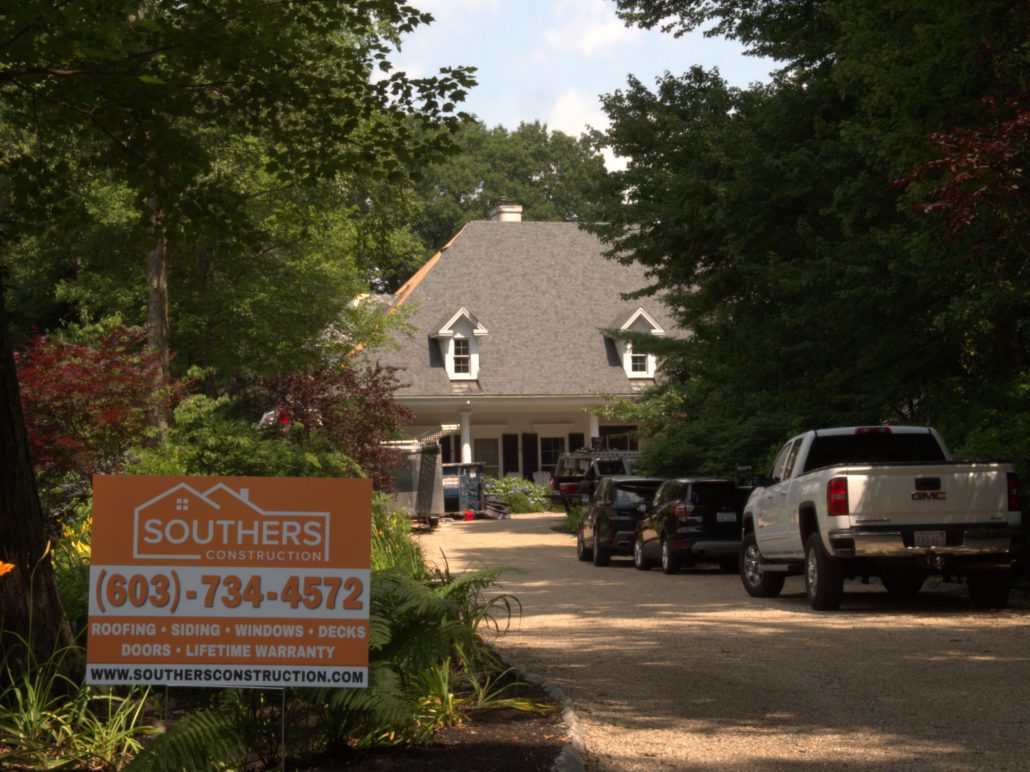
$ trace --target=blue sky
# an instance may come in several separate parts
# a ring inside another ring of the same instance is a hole
[[[539,120],[555,130],[577,135],[588,125],[601,129],[607,124],[598,97],[624,87],[630,73],[650,87],[664,70],[679,75],[694,64],[717,68],[732,85],[745,86],[754,81],[767,81],[773,62],[744,55],[741,46],[731,41],[705,38],[699,33],[677,39],[661,32],[626,28],[616,15],[613,0],[409,0],[413,5],[433,14],[437,21],[406,37],[393,62],[412,75],[431,75],[443,66],[470,65],[478,68],[478,85],[470,94],[463,108],[492,127],[499,124],[513,130],[520,122]]]

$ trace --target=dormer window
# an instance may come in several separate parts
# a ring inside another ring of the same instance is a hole
[[[452,366],[453,372],[457,375],[470,375],[472,371],[471,366],[471,349],[469,339],[453,339],[453,351]]]
[[[443,319],[431,333],[431,337],[436,339],[440,345],[449,380],[474,380],[478,377],[479,363],[479,351],[478,338],[486,335],[487,331],[470,311],[463,307],[456,312]]]
[[[631,364],[630,369],[633,374],[637,374],[648,375],[650,370],[648,360],[649,356],[645,354],[641,354],[633,353],[630,346],[630,360]]]
[[[621,364],[628,378],[634,379],[645,378],[654,378],[657,362],[657,358],[653,354],[633,351],[632,343],[616,339],[615,344]],[[622,332],[629,332],[653,335],[664,335],[665,331],[658,324],[643,308],[639,308],[627,316],[623,314],[610,326]]]

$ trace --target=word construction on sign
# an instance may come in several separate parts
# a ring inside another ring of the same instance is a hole
[[[93,546],[90,582],[86,681],[96,684],[144,684],[258,688],[294,686],[367,687],[370,554],[371,484],[368,480],[299,478],[98,476],[94,478]]]

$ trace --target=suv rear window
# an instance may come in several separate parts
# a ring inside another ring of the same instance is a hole
[[[600,475],[606,476],[626,474],[628,471],[622,459],[616,459],[614,460],[601,460],[597,462],[597,468]]]
[[[805,466],[805,472],[832,465],[880,463],[931,462],[946,461],[944,453],[933,435],[928,432],[915,434],[907,433],[876,433],[849,435],[821,435],[814,438]]]
[[[640,503],[650,503],[660,483],[658,480],[639,481],[635,480],[615,481],[615,489],[614,504],[621,506],[634,506]]]
[[[690,499],[687,503],[697,506],[718,506],[728,499],[733,498],[736,494],[736,489],[733,483],[729,481],[693,482],[690,491]]]

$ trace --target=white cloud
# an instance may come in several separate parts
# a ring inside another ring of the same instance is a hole
[[[610,121],[600,106],[599,100],[595,97],[585,97],[574,90],[568,90],[551,107],[546,122],[549,130],[556,130],[575,137],[585,133],[588,127],[604,131],[609,125]],[[627,163],[626,159],[616,155],[608,148],[601,152],[606,166],[610,171],[625,170]]]
[[[585,132],[588,126],[599,129],[607,128],[608,119],[601,109],[597,96],[586,97],[575,90],[568,90],[561,95],[548,111],[546,122],[550,129],[557,130],[575,137]]]
[[[555,49],[575,52],[589,57],[598,52],[604,52],[615,46],[637,43],[641,38],[641,30],[627,27],[615,14],[613,6],[605,0],[563,0],[555,9],[559,24],[544,31],[544,40]]]

